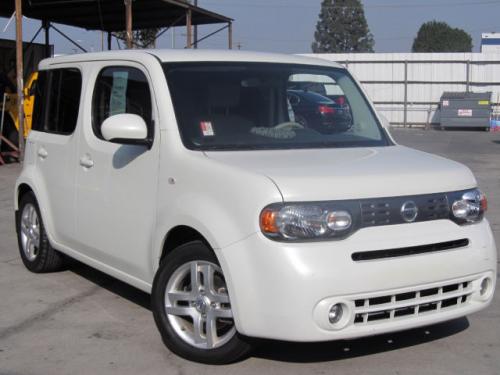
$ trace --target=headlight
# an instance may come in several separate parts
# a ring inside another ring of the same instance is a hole
[[[352,219],[351,215],[347,210],[337,209],[320,205],[312,204],[272,205],[267,207],[261,212],[260,219],[260,226],[263,233],[267,236],[274,239],[289,240],[305,240],[324,239],[346,235],[352,227]]]
[[[456,197],[451,203],[451,208],[452,214],[456,222],[460,224],[479,222],[482,219],[487,208],[487,200],[485,195],[478,189],[463,192],[460,197]]]

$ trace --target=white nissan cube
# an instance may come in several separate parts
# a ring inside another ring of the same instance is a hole
[[[487,202],[469,168],[455,162],[395,144],[389,133],[387,122],[379,116],[361,88],[343,66],[323,60],[296,56],[245,52],[155,50],[110,52],[59,57],[42,61],[36,87],[32,130],[27,140],[24,165],[15,188],[16,223],[20,253],[25,266],[34,273],[60,270],[69,256],[150,294],[154,319],[167,348],[183,357],[205,363],[229,363],[249,355],[255,338],[308,342],[348,339],[429,325],[467,315],[485,308],[492,300],[496,280],[497,252],[488,221],[484,218]]]

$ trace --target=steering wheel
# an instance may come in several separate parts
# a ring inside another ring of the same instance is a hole
[[[296,122],[284,122],[272,127],[275,129],[279,130],[284,129],[288,130],[299,129],[304,129],[304,126]]]

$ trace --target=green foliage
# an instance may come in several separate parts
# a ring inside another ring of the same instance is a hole
[[[134,48],[155,48],[156,40],[156,36],[160,30],[159,28],[152,28],[148,29],[133,30]],[[121,32],[117,33],[117,35],[121,40],[126,41],[126,30]]]
[[[431,21],[422,24],[413,43],[412,52],[471,52],[473,47],[471,36],[462,29],[450,27],[446,22]]]
[[[312,44],[312,49],[314,53],[339,53],[362,52],[373,52],[374,43],[373,36],[370,32],[365,16],[363,6],[360,0],[323,0],[314,38],[316,39]]]

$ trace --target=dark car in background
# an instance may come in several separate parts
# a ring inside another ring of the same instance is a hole
[[[323,133],[343,132],[351,128],[353,122],[350,108],[344,96],[337,96],[335,100],[311,91],[297,90],[288,89],[287,93],[288,99],[294,113],[295,121],[305,127],[313,129]]]

